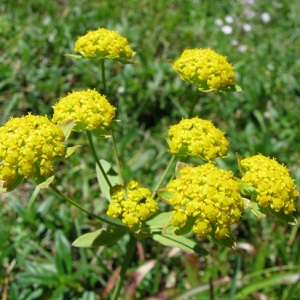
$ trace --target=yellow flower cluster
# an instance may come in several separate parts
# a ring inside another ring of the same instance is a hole
[[[195,167],[189,166],[184,167],[180,172],[179,178],[171,181],[167,186],[167,191],[173,194],[169,201],[174,208],[172,216],[172,222],[173,226],[181,228],[185,226],[189,217],[195,218],[195,222],[193,226],[193,232],[200,237],[204,237],[212,231],[216,238],[220,239],[228,237],[231,233],[230,224],[239,222],[241,214],[244,210],[244,203],[240,195],[238,183],[234,180],[231,172],[217,168],[212,164],[208,163],[203,165]]]
[[[74,51],[79,52],[84,56],[90,58],[101,58],[114,59],[118,58],[123,59],[131,59],[133,55],[133,51],[130,47],[126,38],[122,37],[118,32],[110,30],[104,28],[100,28],[96,30],[90,31],[85,35],[78,38],[75,44]]]
[[[271,159],[260,154],[255,156],[244,158],[246,159],[241,160],[241,167],[246,171],[242,177],[242,181],[248,185],[256,188],[257,200],[263,207],[269,207],[275,211],[278,212],[282,210],[286,214],[292,213],[295,209],[294,202],[299,194],[297,191],[296,186],[288,171],[285,166],[278,163],[275,159]]]
[[[109,126],[111,122],[115,116],[115,109],[108,101],[105,96],[100,94],[94,90],[87,90],[85,91],[73,92],[69,94],[65,97],[59,99],[59,102],[56,103],[54,107],[54,112],[52,121],[55,123],[59,123],[70,119],[74,119],[75,123],[73,130],[76,131],[81,131],[85,129],[90,130],[96,129],[100,126]]]
[[[226,57],[221,55],[210,49],[188,49],[183,51],[182,55],[174,62],[173,67],[175,71],[179,73],[182,79],[191,83],[197,86],[200,90],[206,91],[217,90],[222,87],[226,87],[227,85],[232,84],[235,80],[234,67],[228,63]]]
[[[111,200],[112,202],[109,206],[107,213],[107,215],[112,217],[117,218],[121,216],[122,222],[134,231],[138,230],[140,226],[142,221],[146,220],[149,214],[158,210],[158,206],[155,200],[151,199],[151,192],[149,189],[141,187],[138,182],[132,180],[128,182],[125,186],[117,185],[112,188],[111,195]]]
[[[189,156],[200,157],[208,161],[215,159],[217,157],[221,157],[226,155],[228,149],[229,143],[226,139],[223,132],[215,127],[211,121],[201,119],[197,117],[190,119],[183,119],[176,125],[171,126],[168,132],[167,139],[170,148],[170,152],[175,155],[182,156]]]
[[[34,178],[37,182],[40,174],[43,178],[47,178],[53,175],[53,159],[56,157],[62,157],[65,155],[64,136],[62,129],[49,121],[48,118],[41,116],[35,116],[29,115],[19,118],[11,118],[5,125],[0,127],[0,180],[4,181],[3,186],[9,191],[16,187],[17,183],[21,183],[23,178]]]

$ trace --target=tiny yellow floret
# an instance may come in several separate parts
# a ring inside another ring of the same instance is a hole
[[[103,28],[98,28],[100,29],[90,31],[85,35],[78,38],[75,44],[74,51],[81,53],[84,57],[93,58],[97,58],[119,60],[126,60],[131,59],[134,53],[128,43],[128,40],[120,35],[117,31],[110,30]]]
[[[50,122],[47,117],[39,116],[34,116],[30,114],[19,118],[11,118],[5,125],[0,127],[0,180],[4,181],[3,186],[8,191],[14,189],[18,184],[22,182],[22,178],[33,178],[38,184],[40,180],[45,180],[54,174],[53,158],[65,156],[64,135],[62,129],[58,126]]]
[[[150,214],[158,210],[158,206],[155,200],[151,199],[151,191],[148,189],[140,186],[138,182],[132,180],[123,186],[119,185],[114,186],[111,190],[111,200],[112,202],[109,206],[107,213],[107,215],[116,218],[121,218],[122,222],[130,228],[131,230],[136,231],[141,227],[142,221],[146,220]]]
[[[229,144],[223,132],[215,127],[211,121],[201,119],[197,117],[190,119],[183,119],[177,124],[170,127],[167,135],[167,139],[170,149],[169,151],[174,155],[181,156],[188,156],[199,157],[207,161],[213,160],[219,157],[224,157],[227,153]]]
[[[245,171],[242,177],[242,181],[246,183],[247,185],[255,187],[257,196],[256,198],[262,207],[269,207],[277,212],[282,211],[286,214],[291,214],[295,209],[294,203],[299,195],[295,182],[291,177],[287,169],[284,165],[280,164],[274,159],[259,154],[254,156],[245,158],[246,159],[241,160],[241,166]]]
[[[230,224],[239,222],[241,214],[244,210],[244,203],[241,196],[238,183],[233,178],[233,174],[229,171],[220,169],[210,163],[208,163],[200,166],[194,167],[188,165],[181,169],[179,178],[170,181],[166,188],[168,192],[172,193],[169,203],[173,206],[174,210],[172,214],[172,225],[181,228],[187,224],[188,218],[195,217],[195,222],[192,229],[195,234],[202,238],[213,231],[213,233],[217,239],[227,238],[230,234]]]
[[[89,130],[93,130],[99,127],[99,126],[106,127],[110,125],[115,116],[115,108],[110,104],[104,95],[102,95],[95,90],[86,90],[82,91],[74,92],[68,94],[66,97],[60,98],[58,102],[54,105],[54,112],[52,120],[56,125],[62,122],[67,120],[74,119],[75,123],[73,130],[76,131]]]
[[[210,49],[203,49],[188,49],[184,50],[181,56],[174,62],[173,67],[174,70],[179,73],[182,79],[191,83],[197,86],[199,90],[206,91],[210,91],[217,90],[235,82],[234,67],[230,64],[228,62],[225,56],[223,56]]]

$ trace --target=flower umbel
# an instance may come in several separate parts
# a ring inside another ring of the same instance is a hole
[[[101,126],[106,127],[110,125],[115,116],[115,109],[108,101],[105,96],[101,94],[94,90],[87,90],[85,91],[73,92],[69,94],[65,97],[59,99],[59,102],[56,103],[54,107],[54,113],[52,121],[55,123],[60,123],[70,119],[74,119],[75,123],[73,130],[76,131],[89,130],[93,130]]]
[[[275,159],[271,159],[260,154],[255,156],[245,158],[240,162],[243,170],[245,170],[241,180],[247,184],[247,185],[255,187],[256,199],[262,207],[269,207],[275,211],[278,212],[282,210],[286,214],[291,214],[295,209],[294,202],[298,195],[295,182],[290,176],[288,171],[285,166],[278,163]]]
[[[167,138],[169,145],[171,153],[175,155],[182,156],[189,156],[200,157],[208,161],[210,160],[214,160],[215,158],[225,156],[227,153],[229,143],[226,139],[223,132],[215,127],[211,121],[201,119],[196,117],[191,119],[185,119],[181,120],[178,124],[171,126],[168,132]]]
[[[231,86],[235,81],[234,67],[228,63],[226,57],[221,55],[210,49],[203,49],[190,49],[184,50],[182,54],[173,64],[173,69],[180,74],[182,79],[196,85],[198,89],[205,92],[217,90],[226,91],[226,87]]]
[[[56,157],[64,157],[65,153],[64,139],[65,139],[62,129],[49,121],[48,118],[41,116],[35,116],[29,115],[19,118],[11,118],[4,126],[0,127],[0,180],[4,181],[3,186],[8,191],[13,189],[22,182],[23,178],[32,178],[39,184],[40,180],[48,178],[54,173],[53,168],[53,159]]]
[[[117,185],[112,188],[111,195],[111,200],[112,202],[109,206],[107,213],[107,215],[116,218],[121,217],[122,222],[130,228],[131,230],[136,231],[140,228],[141,222],[147,219],[150,213],[154,212],[158,210],[158,206],[155,200],[151,199],[151,192],[149,189],[141,187],[138,182],[131,180],[125,186]]]
[[[126,38],[122,37],[117,31],[109,30],[104,28],[100,28],[96,30],[90,31],[85,35],[78,38],[75,44],[74,51],[79,52],[85,57],[90,58],[95,58],[110,59],[115,60],[126,63],[131,59],[134,54],[133,50],[130,47]]]
[[[182,228],[187,224],[188,218],[194,218],[193,232],[200,237],[205,237],[212,232],[217,239],[227,238],[231,233],[230,224],[239,222],[241,214],[244,210],[244,203],[239,193],[239,184],[234,180],[231,172],[217,168],[212,164],[208,163],[203,165],[195,167],[190,166],[186,166],[180,171],[180,175],[177,179],[170,181],[166,188],[169,192],[173,194],[169,201],[174,208],[172,216],[172,224],[176,227]]]

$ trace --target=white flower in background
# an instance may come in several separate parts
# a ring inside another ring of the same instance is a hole
[[[235,21],[234,20],[232,16],[226,16],[225,19],[226,23],[231,24]]]
[[[226,25],[221,28],[221,29],[224,34],[228,35],[232,34],[233,30],[231,26],[227,25]]]
[[[253,5],[255,2],[255,0],[240,0],[240,3],[243,5]]]
[[[248,47],[245,45],[241,45],[238,47],[238,51],[241,52],[246,52]]]
[[[266,12],[265,12],[261,14],[261,20],[265,23],[266,23],[270,22],[271,18],[269,14]]]
[[[249,24],[247,23],[243,25],[243,30],[246,32],[250,32],[252,30],[252,26]]]
[[[216,19],[214,23],[216,24],[214,25],[221,26],[223,25],[223,20],[221,19]]]
[[[232,40],[231,43],[233,46],[238,46],[239,44],[240,43],[236,40]]]
[[[252,9],[251,9],[247,7],[245,7],[243,11],[243,13],[247,18],[252,19],[256,16],[255,10],[254,12]]]

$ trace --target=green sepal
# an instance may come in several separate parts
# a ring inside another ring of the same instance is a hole
[[[233,84],[228,84],[227,86],[218,88],[216,91],[223,93],[234,92],[243,92],[242,88],[240,86]]]
[[[127,233],[127,229],[118,227],[110,227],[108,228],[102,228],[96,231],[87,233],[82,235],[75,240],[72,244],[72,246],[86,248],[96,248],[102,246],[107,246],[115,243],[119,240]]]
[[[65,54],[65,56],[77,59],[106,59],[111,60],[124,64],[134,64],[138,63],[126,58],[122,58],[118,56],[114,55],[109,55],[101,57],[97,56],[98,57],[94,57],[86,55],[85,55],[84,51],[81,51],[79,55],[71,54]],[[133,51],[132,56],[132,57],[135,56],[136,52]]]
[[[49,186],[53,181],[55,177],[54,175],[50,177],[45,180],[45,181],[38,184],[39,188],[44,189],[49,188]]]
[[[14,181],[9,185],[5,187],[3,187],[4,181],[0,181],[0,192],[3,193],[9,192],[13,190],[23,183],[25,177],[22,175],[17,175]]]
[[[105,127],[103,126],[99,126],[96,128],[91,130],[87,129],[88,130],[96,137],[99,138],[110,138],[111,136],[110,130],[112,127],[120,122],[120,120],[112,120],[109,126]]]
[[[166,221],[162,228],[162,234],[165,235],[173,235],[175,236],[176,235],[175,231],[179,228],[172,225],[172,215],[170,215],[168,219]]]
[[[174,192],[169,192],[166,188],[162,188],[157,190],[157,194],[158,196],[161,200],[162,201],[167,204],[170,205],[170,199],[174,194]]]
[[[77,59],[81,59],[85,58],[85,57],[81,55],[69,54],[64,54],[64,56],[65,56]]]
[[[269,207],[268,206],[267,211],[272,215],[278,220],[282,222],[286,223],[290,225],[298,225],[298,221],[297,220],[293,215],[294,214],[285,214],[283,210],[281,210],[278,212],[275,211]]]
[[[187,221],[185,226],[181,228],[177,228],[175,231],[175,234],[178,235],[185,235],[191,232],[193,227],[195,223],[196,217],[188,216]]]
[[[247,195],[253,195],[255,193],[256,189],[255,187],[249,185],[241,180],[242,179],[235,178],[238,184],[242,194]]]
[[[180,173],[182,169],[184,169],[187,165],[186,163],[178,161],[176,164],[175,171],[175,172],[176,179],[181,179],[182,176],[181,173]]]
[[[258,202],[250,200],[248,200],[248,205],[246,206],[250,207],[251,211],[258,219],[262,219],[266,217],[267,211],[267,209],[261,206]]]
[[[203,248],[199,246],[196,242],[189,239],[183,236],[165,235],[157,234],[153,234],[152,236],[154,240],[164,245],[172,247],[177,247],[185,251],[203,256],[208,255],[208,252]]]
[[[230,233],[228,237],[221,239],[217,239],[214,232],[212,232],[208,234],[207,237],[210,241],[221,246],[229,248],[235,249],[236,244],[231,232]]]
[[[66,153],[65,158],[67,158],[73,154],[77,149],[81,147],[81,145],[74,145],[76,146],[68,147]]]
[[[69,119],[57,124],[57,126],[61,127],[61,128],[63,132],[65,137],[65,142],[68,139],[73,129],[75,124],[75,120],[73,119]]]

